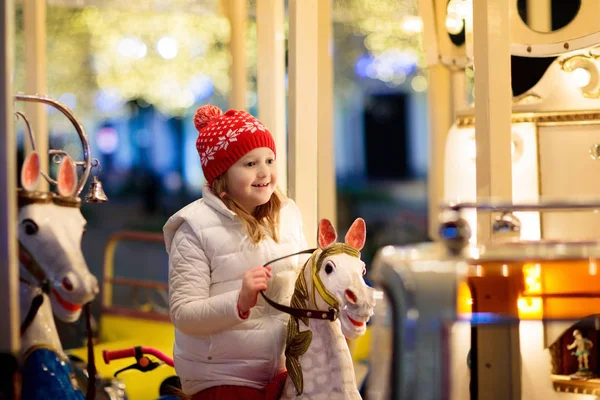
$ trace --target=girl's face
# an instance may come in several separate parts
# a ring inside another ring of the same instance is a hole
[[[246,211],[252,214],[255,208],[268,202],[276,188],[277,176],[275,160],[275,156],[272,150],[266,147],[262,147],[253,150],[247,153],[228,169],[225,174],[225,179],[227,190],[227,196],[239,203]]]

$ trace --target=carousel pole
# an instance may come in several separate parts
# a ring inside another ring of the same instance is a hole
[[[511,109],[512,103],[511,80],[509,14],[509,3],[505,0],[473,0],[473,50],[475,77],[476,194],[478,199],[501,198],[512,201]],[[483,324],[477,325],[472,334],[472,342],[476,350],[473,360],[476,398],[490,400],[521,400],[521,367],[519,333],[517,302],[518,291],[512,277],[506,278],[499,272],[486,272],[486,276],[470,278],[473,296],[473,312],[493,312],[507,318],[504,323]],[[482,243],[491,241],[491,213],[477,212],[477,242]]]
[[[465,109],[468,105],[467,98],[465,68],[461,68],[456,70],[451,71],[452,93],[452,107],[454,111],[453,113],[454,117],[458,111]]]
[[[512,103],[510,57],[509,8],[507,0],[473,0],[473,34],[474,68],[476,74],[475,89],[476,183],[478,198],[502,198],[508,200],[512,200],[512,177],[511,128]],[[478,242],[488,241],[491,236],[491,218],[485,213],[478,216]]]
[[[27,94],[36,94],[45,95],[47,91],[46,67],[47,63],[46,52],[46,0],[29,0],[23,2],[24,35],[25,39],[25,90]],[[42,168],[48,168],[48,119],[45,104],[28,101],[25,105],[25,113],[32,126],[37,150]],[[47,180],[41,179],[37,190],[47,191],[49,186]],[[31,150],[31,144],[25,140],[27,152]]]
[[[446,148],[446,143],[448,132],[452,124],[453,115],[452,108],[452,88],[451,73],[445,65],[438,64],[428,67],[428,71],[430,84],[428,92],[428,105],[431,115],[429,120],[430,128],[429,160],[430,165],[428,176],[428,192],[429,206],[428,210],[429,220],[429,237],[433,240],[438,239],[439,221],[439,208],[444,196],[444,179],[445,173],[444,169]]]
[[[258,114],[259,118],[269,129],[273,135],[276,143],[277,157],[278,185],[283,192],[287,194],[287,143],[286,118],[285,62],[284,0],[257,0],[256,6],[257,22],[257,50],[258,54],[257,67],[257,82]]]
[[[0,295],[4,300],[0,302],[0,323],[2,327],[0,331],[0,398],[11,399],[19,397],[16,382],[17,365],[15,355],[20,348],[19,331],[18,280],[16,216],[17,212],[16,181],[17,172],[16,159],[16,139],[14,129],[13,98],[13,89],[12,85],[14,62],[14,47],[15,9],[13,0],[1,0],[0,15],[0,70],[0,127],[0,284]]]
[[[439,208],[444,196],[444,176],[445,152],[447,135],[452,123],[453,118],[452,87],[451,72],[441,61],[440,51],[436,29],[435,11],[435,1],[429,0],[419,0],[418,5],[419,14],[423,22],[422,40],[425,53],[429,77],[428,104],[430,115],[429,119],[430,129],[428,187],[428,230],[430,239],[434,240],[440,238],[438,233],[439,227]]]
[[[315,247],[317,238],[318,210],[317,191],[315,187],[318,181],[318,86],[318,13],[320,0],[289,0],[289,133],[288,169],[289,167],[288,184],[289,195],[297,203],[302,212],[304,231],[309,247]]]
[[[318,38],[317,42],[318,60],[318,95],[317,99],[318,107],[318,126],[317,130],[318,138],[318,179],[317,183],[318,207],[318,219],[327,218],[337,227],[336,194],[335,155],[333,118],[334,110],[334,100],[333,91],[334,87],[333,76],[333,37],[332,14],[332,0],[319,0],[318,5]]]
[[[229,45],[231,56],[231,64],[230,71],[231,87],[229,95],[229,108],[241,110],[246,110],[246,101],[247,81],[246,77],[247,71],[245,51],[246,47],[247,9],[247,0],[225,0],[225,5],[226,13],[230,23],[230,41]]]

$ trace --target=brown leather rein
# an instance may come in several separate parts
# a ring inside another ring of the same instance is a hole
[[[331,307],[326,311],[325,310],[311,309],[301,309],[292,307],[277,303],[265,295],[264,291],[259,292],[267,303],[276,309],[297,318],[306,318],[334,321],[338,318],[338,309]],[[294,256],[304,254],[312,254],[318,249],[316,248],[305,250],[274,259],[264,264],[263,267],[265,267],[280,260]]]

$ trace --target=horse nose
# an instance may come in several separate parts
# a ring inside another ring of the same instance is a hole
[[[376,305],[375,294],[375,289],[371,287],[367,287],[367,298],[370,305],[374,307]]]
[[[95,276],[91,274],[89,274],[88,277],[88,286],[93,294],[96,295],[99,293],[99,289],[97,280]]]
[[[358,300],[357,296],[356,295],[352,290],[348,289],[345,292],[345,296],[348,301],[352,304],[356,304]]]
[[[65,276],[62,281],[62,285],[64,289],[68,291],[72,291],[73,289],[73,284],[71,280],[68,276]]]
[[[72,292],[76,290],[78,292],[82,291],[87,293],[91,293],[96,296],[99,292],[99,289],[97,280],[94,275],[88,273],[82,276],[74,274],[73,272],[70,272],[65,275],[61,281],[61,284],[64,290],[68,292]]]

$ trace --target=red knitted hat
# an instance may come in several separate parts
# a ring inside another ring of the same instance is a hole
[[[243,156],[250,151],[257,148],[266,147],[276,153],[274,140],[271,134],[260,121],[245,111],[230,110],[223,114],[220,108],[213,105],[205,105],[198,109],[194,117],[194,124],[199,133],[196,143],[197,150],[199,154],[204,175],[210,186],[214,179],[221,175]]]

